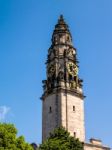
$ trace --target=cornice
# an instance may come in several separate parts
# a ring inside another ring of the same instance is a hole
[[[66,94],[70,94],[77,97],[81,98],[83,101],[86,96],[83,95],[83,93],[79,93],[78,91],[73,89],[72,91],[72,89],[68,89],[61,87],[56,87],[58,88],[53,88],[55,89],[51,90],[44,92],[41,98],[42,100],[46,100],[44,99],[50,95],[55,94],[56,94],[61,92]]]
[[[110,150],[110,148],[106,146],[100,145],[89,143],[84,143],[85,146],[95,147],[100,148],[106,150]]]

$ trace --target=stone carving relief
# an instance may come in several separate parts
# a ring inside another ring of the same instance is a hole
[[[73,49],[68,49],[67,52],[67,56],[69,57],[73,57],[74,55]]]
[[[58,79],[60,80],[64,80],[64,72],[62,71],[61,70],[58,74]]]

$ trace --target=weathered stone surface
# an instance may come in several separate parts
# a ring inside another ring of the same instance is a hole
[[[84,101],[80,98],[72,95],[68,93],[63,93],[61,92],[57,94],[52,94],[47,97],[46,98],[43,102],[43,124],[42,122],[43,128],[43,140],[47,137],[49,136],[49,132],[53,130],[54,128],[58,126],[62,126],[66,128],[70,133],[73,137],[75,133],[76,135],[76,137],[83,141],[85,140],[85,136],[84,121]],[[52,112],[49,112],[50,106],[52,110]],[[75,111],[73,111],[73,107],[75,107]]]

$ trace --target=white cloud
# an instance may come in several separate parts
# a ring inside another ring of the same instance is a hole
[[[7,117],[5,116],[9,113],[10,109],[9,107],[5,106],[0,106],[0,121],[2,121]]]

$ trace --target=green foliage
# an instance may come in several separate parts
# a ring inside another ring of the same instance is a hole
[[[83,143],[80,142],[79,139],[75,139],[74,137],[70,136],[69,132],[64,129],[63,127],[58,127],[60,128],[56,128],[53,133],[50,133],[50,137],[40,145],[39,150],[83,150]]]
[[[18,137],[16,136],[17,134],[17,130],[13,124],[0,123],[0,150],[33,150],[33,148],[27,143],[25,141],[23,136]]]

